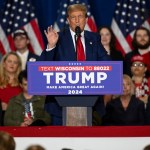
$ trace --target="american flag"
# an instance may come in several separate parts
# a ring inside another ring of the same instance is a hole
[[[129,52],[133,49],[132,46],[131,42],[135,31],[138,27],[143,26],[144,26],[149,29],[150,29],[150,10],[148,10],[147,5],[148,0],[117,0],[116,7],[113,20],[112,19],[112,23],[111,27],[117,39],[117,49],[121,50],[123,54],[125,54]]]
[[[15,49],[13,39],[13,33],[17,30],[21,28],[23,28],[27,32],[30,39],[29,51],[30,50],[39,55],[44,48],[44,44],[41,33],[39,29],[38,24],[34,11],[34,9],[31,4],[30,0],[7,0],[0,21],[0,51],[3,55],[4,54],[10,51],[14,51]]]
[[[90,6],[88,2],[88,0],[62,0],[60,4],[60,9],[58,11],[58,16],[57,20],[54,25],[54,28],[58,31],[62,29],[68,25],[66,17],[67,8],[69,5],[76,4],[80,4],[78,3],[85,5],[86,5],[88,12],[87,11],[88,18],[87,25],[86,23],[85,30],[96,32],[97,30],[97,28],[93,17],[90,10]]]

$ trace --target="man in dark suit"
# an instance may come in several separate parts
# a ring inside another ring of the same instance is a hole
[[[100,36],[96,33],[89,32],[84,30],[87,20],[87,10],[85,6],[80,4],[73,4],[75,5],[70,5],[67,10],[67,20],[69,24],[69,28],[65,29],[61,32],[57,33],[51,26],[47,28],[47,31],[44,31],[48,41],[48,45],[46,50],[43,51],[40,57],[40,60],[49,61],[73,61],[77,60],[76,54],[75,29],[78,25],[80,27],[81,31],[81,36],[82,36],[81,40],[84,48],[85,58],[86,61],[103,61],[110,60],[110,58],[107,54],[100,41]]]
[[[18,29],[20,30],[16,30],[14,34],[14,44],[16,49],[16,53],[18,54],[21,59],[22,63],[22,70],[26,69],[27,65],[27,61],[36,61],[39,57],[39,56],[29,51],[28,46],[28,45],[30,41],[26,31],[22,29]]]
[[[67,10],[67,19],[69,26],[69,27],[58,33],[51,26],[47,28],[47,31],[44,31],[48,42],[47,49],[43,51],[40,57],[40,61],[74,61],[79,60],[77,56],[76,35],[76,27],[79,27],[81,32],[81,40],[83,47],[84,51],[84,55],[85,61],[104,61],[111,60],[106,51],[103,47],[101,43],[100,36],[98,33],[89,32],[84,30],[87,20],[87,10],[85,6],[80,4],[73,4],[75,5],[70,5]],[[62,111],[60,106],[59,106],[55,100],[55,98],[51,96],[47,96],[45,109],[51,114],[52,118],[52,125],[61,125],[62,123]]]

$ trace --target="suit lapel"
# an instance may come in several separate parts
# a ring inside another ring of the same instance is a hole
[[[86,60],[92,60],[93,52],[93,43],[91,39],[90,40],[90,35],[86,35],[88,34],[85,30],[84,36],[85,34],[85,42],[86,56]]]
[[[64,40],[65,40],[64,43],[68,45],[64,47],[67,47],[67,52],[68,58],[65,59],[69,60],[67,59],[71,60],[76,61],[76,54],[73,41],[71,34],[69,29],[65,30],[65,31],[64,35],[65,33]]]

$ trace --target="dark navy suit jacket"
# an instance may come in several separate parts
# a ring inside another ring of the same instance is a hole
[[[59,38],[55,48],[50,51],[47,52],[46,50],[43,51],[40,57],[40,61],[76,61],[76,51],[74,46],[72,37],[69,29],[66,29],[61,32],[59,32]],[[109,56],[107,54],[106,50],[105,50],[100,42],[100,36],[96,33],[94,33],[87,31],[84,32],[85,43],[86,61],[104,61],[111,60]],[[62,109],[57,103],[54,97],[50,96],[47,96],[46,101],[45,107],[46,111],[50,114],[52,119],[52,124],[50,125],[62,125]]]
[[[75,48],[74,46],[72,37],[69,29],[66,29],[61,32],[59,32],[59,39],[55,48],[48,52],[45,49],[42,53],[40,57],[40,60],[43,61],[76,61],[76,53]],[[84,32],[85,43],[86,61],[105,61],[110,60],[110,58],[107,54],[106,50],[105,50],[100,42],[100,36],[96,33],[91,32],[87,31]]]

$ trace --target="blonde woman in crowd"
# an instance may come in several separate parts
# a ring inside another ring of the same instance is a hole
[[[123,94],[107,103],[106,108],[106,113],[104,117],[103,118],[103,124],[106,125],[144,125],[145,121],[145,116],[144,103],[133,95],[134,93],[134,86],[132,80],[129,76],[124,74],[123,77]]]
[[[18,95],[22,90],[20,86],[19,87],[18,76],[21,70],[21,61],[18,55],[14,52],[10,52],[6,54],[5,54],[2,59],[0,65],[0,100],[2,105],[3,115],[4,116],[5,111],[7,108],[8,103],[11,97]]]

